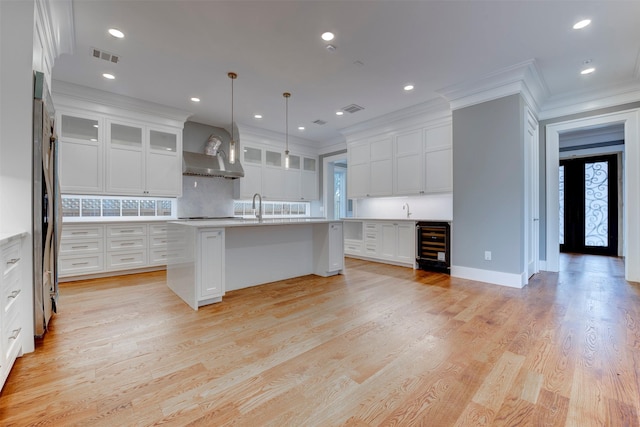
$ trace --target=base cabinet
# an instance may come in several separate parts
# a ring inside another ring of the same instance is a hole
[[[0,242],[0,293],[1,297],[0,310],[0,390],[4,384],[16,359],[22,352],[26,329],[25,325],[28,304],[33,302],[25,300],[25,284],[23,278],[23,272],[26,265],[23,260],[23,235],[17,235]]]
[[[166,222],[160,222],[151,223],[135,222],[102,224],[68,223],[63,224],[63,228],[59,256],[59,277],[63,280],[71,280],[75,277],[122,272],[127,270],[166,266],[167,253],[167,227]]]
[[[224,294],[224,258],[225,253],[224,246],[224,230],[210,230],[206,229],[199,232],[198,237],[198,244],[199,248],[196,266],[197,272],[196,279],[197,287],[199,290],[198,301],[207,303],[213,299],[217,298],[221,299]]]
[[[390,220],[388,221],[345,221],[345,226],[349,232],[345,234],[344,245],[345,255],[355,257],[415,267],[415,221],[403,220]]]

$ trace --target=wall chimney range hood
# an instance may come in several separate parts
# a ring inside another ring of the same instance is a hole
[[[216,155],[210,155],[186,151],[183,151],[183,175],[205,176],[212,177],[221,177],[229,179],[236,179],[244,176],[244,171],[239,161],[232,164],[227,159],[223,151],[219,151]]]

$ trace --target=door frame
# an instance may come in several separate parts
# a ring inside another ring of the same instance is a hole
[[[539,244],[540,233],[539,228],[539,141],[539,127],[538,122],[531,110],[527,106],[526,111],[526,121],[524,137],[525,147],[524,146],[525,166],[525,198],[524,202],[525,210],[524,257],[524,266],[527,279],[539,272],[539,261],[540,257]]]
[[[640,223],[629,219],[640,217],[640,109],[633,109],[620,112],[605,114],[587,118],[570,120],[552,124],[546,126],[546,267],[547,271],[559,272],[559,144],[560,134],[567,131],[613,124],[623,124],[625,141],[623,189],[623,256],[625,256],[625,279],[629,281],[640,281]]]
[[[347,152],[345,151],[344,153],[327,156],[322,159],[323,167],[323,208],[324,216],[329,219],[332,219],[333,213],[332,207],[333,203],[333,198],[332,194],[334,186],[333,168],[333,164],[337,161],[343,160],[347,161]]]

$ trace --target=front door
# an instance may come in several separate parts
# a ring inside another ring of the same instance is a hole
[[[617,155],[608,155],[604,156],[560,160],[560,251],[565,252],[570,252],[609,255],[617,255],[618,243],[618,190]]]

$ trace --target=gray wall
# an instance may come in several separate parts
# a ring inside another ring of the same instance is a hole
[[[577,114],[567,115],[545,120],[539,122],[539,136],[540,144],[539,159],[540,163],[539,174],[540,178],[539,193],[540,227],[539,245],[540,253],[540,260],[546,260],[546,224],[547,226],[546,214],[546,126],[553,124],[578,119],[597,116],[612,113],[633,109],[640,108],[640,102],[633,102],[635,103],[624,104]]]
[[[515,274],[521,274],[524,270],[524,102],[520,95],[513,95],[453,111],[453,212],[452,235],[452,265]],[[484,251],[492,251],[492,261],[484,261]]]

